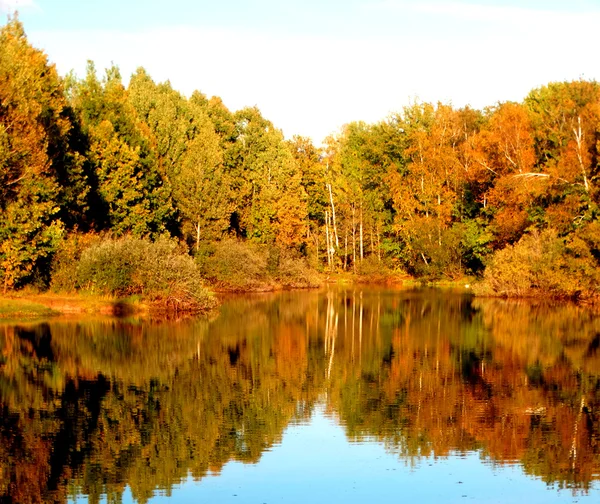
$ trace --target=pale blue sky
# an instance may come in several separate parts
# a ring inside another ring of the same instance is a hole
[[[144,66],[157,81],[170,79],[174,87],[188,95],[196,88],[208,95],[220,95],[232,111],[246,105],[255,105],[289,137],[294,134],[311,136],[317,142],[351,120],[379,121],[413,100],[452,102],[456,106],[470,104],[478,108],[507,100],[520,100],[533,88],[553,81],[600,77],[596,47],[600,13],[600,0],[537,1],[435,0],[292,0],[231,0],[227,1],[181,0],[0,0],[0,6],[5,13],[17,6],[31,42],[46,51],[62,75],[73,68],[81,76],[87,59],[93,59],[100,69],[115,62],[126,79],[137,66]]]

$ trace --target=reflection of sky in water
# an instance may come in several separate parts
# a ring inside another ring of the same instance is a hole
[[[188,503],[278,503],[295,504],[393,502],[426,503],[432,502],[457,503],[471,502],[506,503],[600,502],[600,491],[596,483],[588,494],[574,494],[568,489],[559,490],[547,486],[543,481],[526,476],[518,466],[507,465],[494,467],[481,461],[478,454],[437,459],[431,457],[419,459],[415,466],[386,451],[383,445],[377,442],[349,443],[343,429],[320,408],[316,408],[309,424],[291,425],[284,433],[282,443],[265,452],[257,464],[230,462],[224,466],[220,474],[208,476],[197,483],[191,479],[178,486],[174,486],[171,496],[157,495],[150,500],[151,504],[167,502]],[[134,502],[128,488],[123,497],[123,504]],[[87,498],[81,496],[76,503],[87,503]]]

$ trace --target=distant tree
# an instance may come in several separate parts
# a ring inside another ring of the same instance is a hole
[[[220,239],[228,230],[231,211],[231,198],[228,181],[223,171],[223,150],[220,144],[220,139],[207,112],[209,102],[196,92],[189,101],[172,89],[169,83],[155,84],[143,69],[138,69],[131,79],[128,91],[129,100],[151,132],[160,172],[168,180],[173,191],[173,200],[183,221],[183,231],[198,247],[201,239],[206,240]]]

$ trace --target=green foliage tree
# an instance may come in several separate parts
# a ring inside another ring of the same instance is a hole
[[[237,134],[233,151],[237,161],[234,167],[230,168],[230,175],[233,180],[232,185],[238,194],[236,212],[239,216],[241,227],[248,238],[259,243],[272,243],[276,241],[282,245],[291,247],[298,246],[303,241],[304,221],[306,214],[306,198],[301,182],[301,174],[288,145],[284,140],[282,133],[263,117],[256,108],[245,108],[235,113]]]
[[[73,187],[80,187],[84,178],[79,169],[81,165],[77,154],[70,151],[68,135],[72,125],[67,111],[62,85],[54,67],[49,65],[44,53],[32,47],[27,40],[22,24],[15,17],[0,29],[0,215],[0,269],[4,292],[26,280],[54,250],[65,226],[60,218],[61,206],[76,211],[76,207],[85,202],[86,188],[82,188],[80,200],[59,184],[66,179],[72,179]]]
[[[131,79],[128,91],[129,100],[152,133],[160,173],[169,181],[173,191],[174,203],[184,221],[184,233],[190,226],[194,231],[185,234],[193,235],[197,249],[201,239],[208,240],[220,239],[228,230],[231,210],[229,182],[223,170],[223,154],[219,137],[206,110],[208,103],[196,93],[189,101],[172,89],[169,83],[156,85],[142,68],[138,70]]]
[[[73,83],[71,91],[72,105],[80,116],[84,131],[90,138],[89,158],[94,168],[98,183],[98,193],[105,208],[106,222],[102,223],[117,235],[130,232],[137,236],[156,235],[174,230],[175,212],[172,203],[170,185],[167,178],[159,171],[156,158],[147,130],[139,120],[135,110],[129,102],[127,92],[122,84],[120,73],[116,67],[109,68],[102,83],[98,80],[94,66],[90,61],[85,79]],[[97,220],[102,218],[101,212]]]

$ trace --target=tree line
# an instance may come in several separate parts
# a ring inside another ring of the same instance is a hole
[[[363,273],[386,270],[430,278],[484,275],[486,289],[510,295],[540,291],[573,297],[597,295],[600,237],[598,218],[598,144],[600,128],[600,86],[594,81],[555,82],[531,91],[521,103],[505,102],[482,110],[445,104],[415,103],[375,124],[352,122],[317,146],[309,138],[295,137],[289,140],[253,106],[232,113],[218,97],[208,98],[197,90],[186,98],[167,82],[157,83],[140,67],[125,86],[118,68],[113,66],[101,78],[90,61],[85,77],[60,77],[43,52],[31,46],[18,19],[13,18],[0,30],[0,273],[5,291],[31,283],[49,285],[53,260],[70,237],[98,233],[147,239],[174,238],[200,261],[215,254],[215,244],[234,239],[250,247],[265,246],[301,260],[317,270]]]

